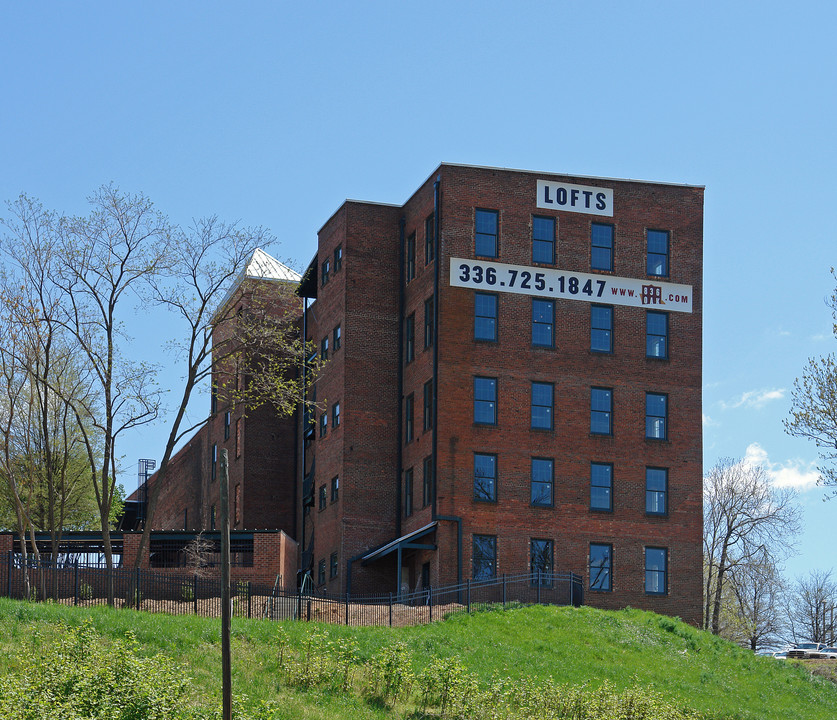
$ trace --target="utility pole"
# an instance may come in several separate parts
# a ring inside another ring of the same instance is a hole
[[[231,720],[231,663],[230,640],[231,612],[230,559],[230,531],[229,498],[228,453],[227,449],[221,449],[220,466],[220,499],[221,533],[221,580],[222,588],[221,611],[222,655],[222,684],[223,706],[222,714],[223,720]]]

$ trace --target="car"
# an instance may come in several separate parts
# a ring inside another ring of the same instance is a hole
[[[825,659],[832,659],[837,660],[837,647],[824,647],[819,650],[818,653],[819,656]]]
[[[825,647],[824,643],[812,642],[805,643],[800,643],[787,651],[787,659],[809,659],[813,657],[817,657],[821,649]]]
[[[777,651],[772,653],[772,657],[775,659],[779,659],[783,660],[788,658],[787,650],[782,650],[784,651]]]

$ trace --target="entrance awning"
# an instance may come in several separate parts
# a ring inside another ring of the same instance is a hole
[[[407,549],[421,549],[436,550],[436,544],[418,543],[415,541],[432,532],[436,529],[439,521],[434,521],[419,529],[395,539],[379,548],[371,551],[361,557],[361,564],[366,565],[380,559],[392,552]]]

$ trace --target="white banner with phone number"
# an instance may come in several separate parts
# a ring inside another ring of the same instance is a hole
[[[450,258],[450,285],[487,291],[522,294],[540,297],[578,300],[587,302],[638,307],[692,313],[692,286],[658,281],[651,279],[625,278],[606,275],[572,272],[549,268],[522,266],[472,259]]]

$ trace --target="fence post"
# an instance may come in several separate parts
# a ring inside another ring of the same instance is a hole
[[[194,614],[197,615],[198,613],[198,577],[196,572],[193,577],[193,592]]]
[[[466,605],[467,611],[470,615],[471,609],[471,582],[470,578],[466,580],[467,586],[467,601]]]
[[[541,570],[542,569],[538,568],[537,573],[537,604],[541,604]]]
[[[77,558],[74,562],[74,605],[78,606],[79,592],[79,581],[78,562]]]
[[[430,622],[432,622],[433,616],[432,608],[433,607],[432,584],[428,588],[428,596],[429,612]]]
[[[345,601],[345,623],[348,628],[349,622],[349,595],[348,591],[345,595],[346,600]]]
[[[507,604],[507,590],[506,577],[506,573],[503,573],[502,580],[503,603],[504,610]]]
[[[392,625],[392,615],[393,605],[392,598],[392,594],[390,591],[389,596],[389,622],[390,628]]]

